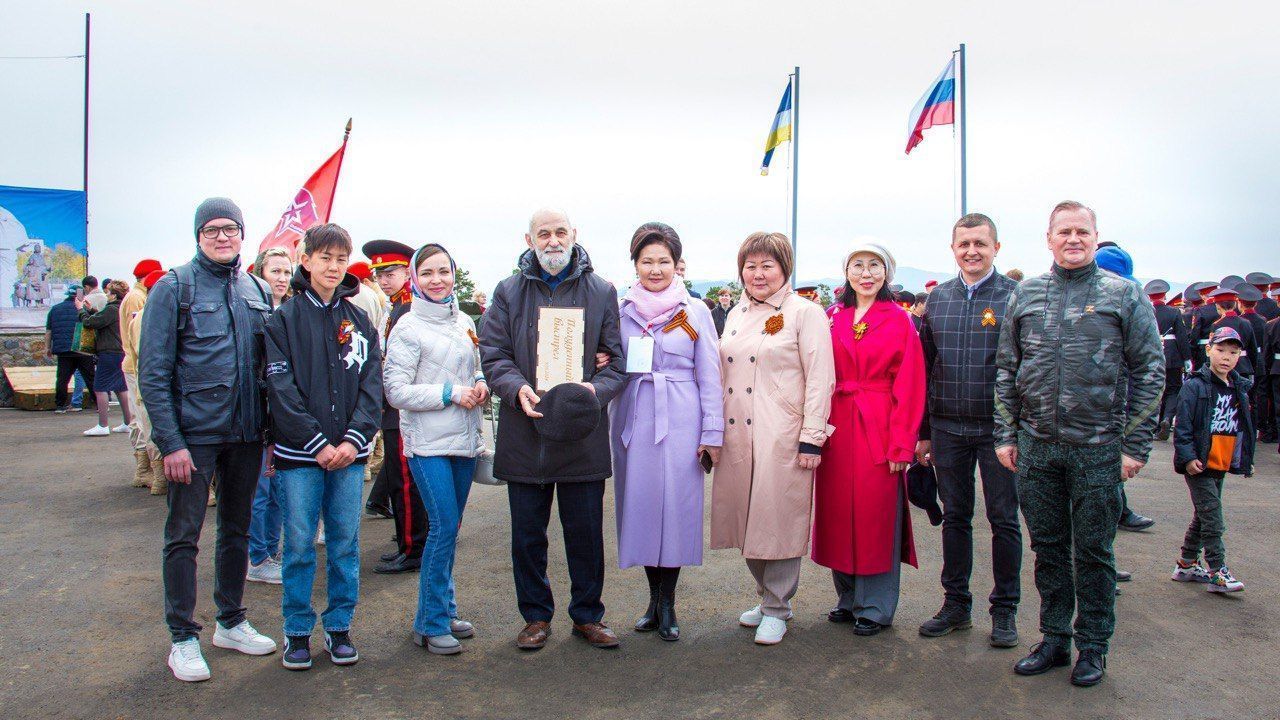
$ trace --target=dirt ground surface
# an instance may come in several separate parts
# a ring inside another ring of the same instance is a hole
[[[1192,508],[1182,478],[1171,471],[1171,446],[1159,442],[1148,469],[1128,487],[1131,506],[1158,521],[1148,532],[1118,534],[1118,565],[1135,573],[1117,602],[1118,622],[1105,683],[1089,690],[1071,687],[1066,668],[1033,678],[1016,677],[1011,666],[1037,639],[1038,608],[1029,549],[1024,556],[1020,649],[990,649],[984,598],[990,587],[990,529],[977,522],[974,628],[940,639],[923,638],[916,628],[940,606],[940,531],[912,510],[921,568],[903,568],[902,599],[893,628],[868,639],[824,618],[835,597],[828,571],[806,562],[787,638],[777,647],[757,647],[735,618],[756,602],[749,574],[737,552],[707,552],[703,566],[683,572],[677,601],[683,637],[674,644],[629,629],[646,602],[647,587],[640,569],[617,570],[614,522],[606,520],[606,618],[622,637],[620,650],[597,650],[570,636],[568,616],[558,613],[548,647],[536,653],[520,652],[512,642],[520,627],[511,574],[505,489],[476,486],[463,525],[455,567],[461,616],[476,623],[477,634],[456,657],[433,657],[410,642],[418,575],[377,576],[369,570],[390,545],[390,521],[363,520],[361,598],[352,632],[362,658],[356,666],[337,668],[320,652],[314,670],[298,673],[281,668],[279,656],[251,657],[209,646],[216,611],[211,598],[214,521],[210,512],[200,559],[197,620],[207,628],[201,639],[214,677],[205,683],[179,683],[168,671],[160,573],[164,500],[128,486],[133,463],[125,436],[82,438],[91,416],[0,410],[0,669],[0,714],[6,718],[836,718],[1020,718],[1042,716],[1082,718],[1280,718],[1280,490],[1276,447],[1261,448],[1255,477],[1228,479],[1225,500],[1229,565],[1246,584],[1245,592],[1226,598],[1168,580]],[[250,621],[280,640],[280,587],[251,583],[245,592]],[[558,523],[552,513],[550,575],[561,608],[568,602],[568,581]]]

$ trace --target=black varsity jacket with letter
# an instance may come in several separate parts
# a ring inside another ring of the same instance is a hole
[[[382,376],[378,334],[365,312],[345,299],[358,293],[359,281],[348,273],[328,303],[323,302],[311,287],[308,273],[300,267],[292,280],[294,295],[270,315],[266,328],[266,378],[276,467],[285,469],[316,464],[316,455],[323,447],[349,441],[357,448],[357,463],[366,462],[382,413]]]

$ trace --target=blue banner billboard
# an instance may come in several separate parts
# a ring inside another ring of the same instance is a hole
[[[87,271],[87,208],[85,192],[0,185],[0,330],[31,329],[43,327],[48,308],[64,299],[69,288],[78,284]]]

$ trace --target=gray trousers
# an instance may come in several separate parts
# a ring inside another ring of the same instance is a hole
[[[1189,489],[1194,509],[1192,521],[1185,535],[1182,550],[1182,559],[1188,562],[1197,562],[1201,548],[1204,552],[1206,564],[1211,573],[1224,566],[1226,553],[1223,537],[1226,528],[1222,509],[1221,498],[1225,479],[1204,477],[1203,473],[1197,476],[1184,476]]]
[[[757,583],[757,594],[761,599],[761,611],[764,615],[785,620],[791,616],[792,609],[790,602],[798,588],[802,557],[771,560],[746,558],[746,564]]]
[[[903,512],[901,485],[899,487],[899,498],[895,523],[892,562],[890,571],[873,575],[854,575],[832,570],[833,580],[838,596],[837,608],[849,611],[856,617],[870,620],[883,625],[891,625],[894,617],[899,598]]]

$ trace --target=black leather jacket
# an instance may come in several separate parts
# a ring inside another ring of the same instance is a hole
[[[164,455],[194,445],[263,441],[267,425],[264,376],[264,327],[271,310],[269,290],[261,280],[240,270],[239,257],[224,266],[198,251],[191,263],[169,271],[150,291],[140,337],[139,362],[139,388],[153,427],[152,439]]]

